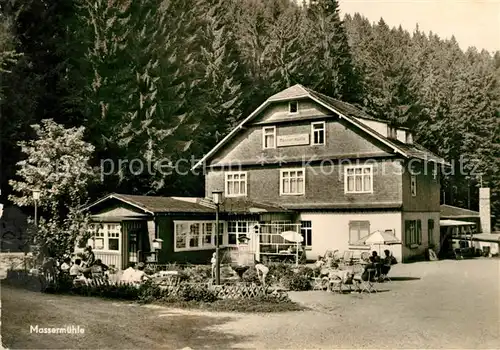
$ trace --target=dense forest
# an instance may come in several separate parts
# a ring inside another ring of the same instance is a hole
[[[17,142],[34,137],[31,125],[48,118],[67,127],[85,127],[85,139],[95,147],[93,162],[98,167],[103,159],[141,159],[147,162],[164,159],[200,158],[233,126],[272,94],[297,83],[359,106],[372,115],[415,130],[417,141],[451,162],[462,160],[464,168],[473,174],[443,175],[443,199],[449,204],[477,209],[479,183],[492,188],[493,212],[500,216],[500,52],[490,53],[471,48],[464,52],[454,38],[444,40],[435,34],[389,27],[383,20],[373,24],[358,13],[341,19],[337,0],[314,0],[298,4],[289,0],[60,0],[1,0],[0,26],[1,184],[3,199],[12,191],[8,181],[14,177],[21,152]],[[113,176],[108,176],[89,191],[93,198],[108,192],[168,195],[202,195],[204,181],[196,175],[163,175],[153,172],[136,176],[125,166]]]

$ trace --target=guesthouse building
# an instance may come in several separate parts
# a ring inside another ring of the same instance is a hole
[[[295,85],[270,97],[240,123],[196,164],[192,169],[204,173],[205,198],[154,197],[111,195],[89,206],[95,221],[107,225],[112,222],[120,225],[122,237],[119,243],[122,264],[129,260],[134,250],[148,251],[152,249],[137,243],[136,248],[131,243],[130,228],[141,222],[142,237],[151,245],[156,238],[163,241],[161,249],[156,255],[158,261],[208,261],[214,247],[214,206],[211,200],[213,191],[223,191],[224,202],[220,209],[221,217],[220,232],[224,246],[238,246],[238,235],[249,235],[252,248],[258,259],[280,256],[290,250],[277,235],[284,231],[295,231],[303,235],[307,258],[312,260],[329,250],[374,249],[355,245],[361,238],[376,230],[389,231],[402,242],[389,248],[398,260],[408,261],[423,256],[426,248],[439,246],[440,194],[440,172],[442,167],[448,165],[445,160],[416,143],[411,130],[391,125],[386,121],[374,118],[354,106],[316,92],[301,85]]]

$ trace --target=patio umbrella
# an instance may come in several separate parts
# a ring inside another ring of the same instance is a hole
[[[380,245],[388,245],[401,244],[402,242],[389,231],[382,231],[378,230],[373,232],[370,234],[362,238],[354,244],[359,245],[379,245],[379,255],[380,253]]]

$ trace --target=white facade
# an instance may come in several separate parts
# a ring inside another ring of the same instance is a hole
[[[311,247],[306,252],[308,259],[314,260],[319,256],[323,256],[327,250],[338,250],[342,252],[354,247],[349,244],[350,227],[350,223],[358,221],[369,221],[369,232],[391,230],[398,239],[402,240],[402,216],[401,212],[352,212],[338,213],[302,212],[300,215],[300,221],[311,221],[313,235]],[[390,246],[373,246],[369,249],[383,252],[384,249],[389,249],[398,261],[402,261],[402,245],[392,245]]]

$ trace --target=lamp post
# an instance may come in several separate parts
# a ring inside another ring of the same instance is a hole
[[[35,227],[37,227],[38,220],[37,215],[37,211],[38,201],[40,198],[40,193],[41,191],[37,189],[36,189],[32,191],[33,195],[34,202],[35,208],[34,215],[35,213],[34,219],[35,217]]]
[[[42,192],[38,189],[34,189],[32,192],[34,203],[34,214],[35,226],[35,230],[38,231],[38,215],[37,211],[38,201],[40,198],[40,192]],[[27,268],[26,263],[27,265],[26,257],[27,253],[26,252],[26,247],[24,247],[24,268],[26,272]]]
[[[216,284],[220,286],[220,253],[219,230],[219,207],[222,202],[222,196],[223,192],[221,191],[212,191],[213,201],[216,207],[216,226],[215,230],[216,234]]]

